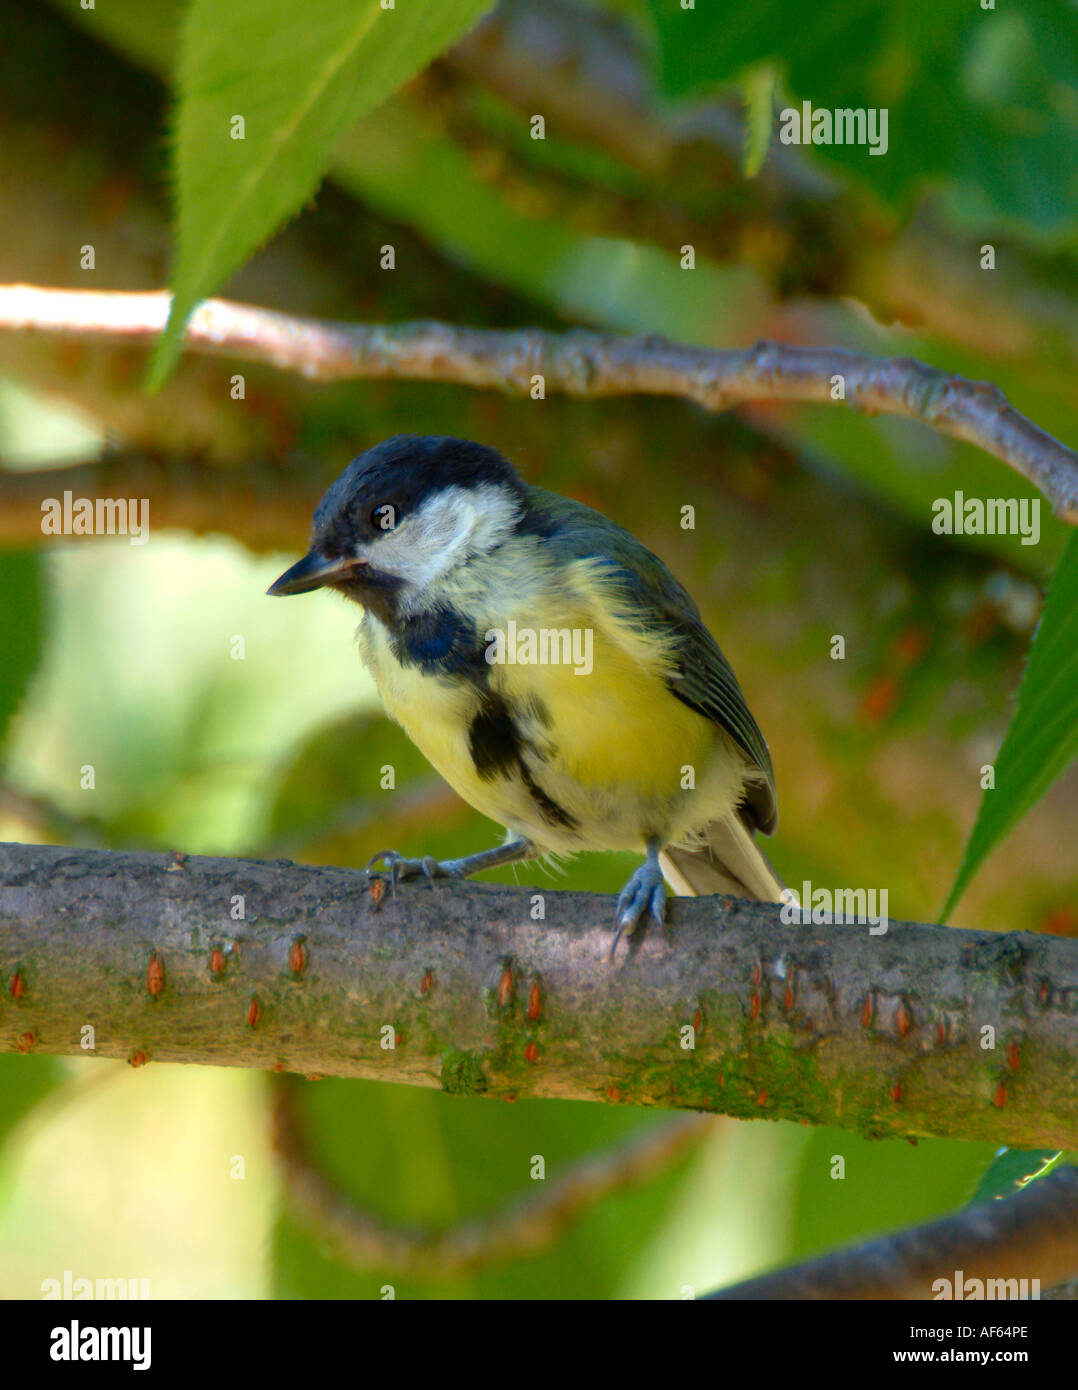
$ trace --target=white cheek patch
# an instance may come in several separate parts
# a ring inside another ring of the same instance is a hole
[[[511,529],[519,513],[519,503],[508,491],[493,484],[475,488],[451,487],[427,499],[417,511],[405,517],[395,529],[367,545],[357,548],[357,552],[379,570],[399,577],[415,590],[423,590],[470,556],[490,549],[504,539]]]

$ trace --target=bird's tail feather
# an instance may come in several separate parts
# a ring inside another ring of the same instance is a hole
[[[659,862],[668,883],[678,896],[699,896],[722,893],[764,901],[781,901],[783,885],[738,813],[734,813],[707,826],[705,843],[692,849],[668,847],[660,853]]]

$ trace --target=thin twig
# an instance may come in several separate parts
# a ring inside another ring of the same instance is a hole
[[[647,1182],[665,1172],[719,1122],[713,1116],[683,1116],[632,1138],[614,1149],[585,1157],[560,1174],[535,1184],[535,1190],[486,1216],[470,1218],[444,1230],[395,1224],[358,1205],[331,1180],[312,1156],[299,1109],[298,1085],[282,1078],[275,1095],[275,1145],[282,1160],[286,1193],[301,1219],[356,1270],[383,1269],[420,1279],[456,1277],[501,1263],[535,1256],[550,1248],[576,1220],[610,1195]]]
[[[882,359],[838,349],[760,342],[745,351],[698,348],[655,337],[623,337],[576,329],[560,334],[535,329],[489,330],[422,321],[394,325],[333,323],[213,299],[200,303],[187,327],[186,346],[192,351],[262,362],[318,380],[403,379],[446,382],[527,394],[541,377],[546,391],[591,398],[631,394],[675,395],[717,412],[754,400],[788,400],[835,404],[836,379],[842,379],[843,404],[868,414],[885,413],[918,420],[944,434],[976,445],[1005,462],[1041,490],[1062,518],[1078,523],[1078,455],[1012,408],[996,385],[961,378],[907,358]],[[167,292],[131,293],[72,290],[0,285],[0,330],[44,332],[82,339],[151,344],[166,322],[170,299]]]

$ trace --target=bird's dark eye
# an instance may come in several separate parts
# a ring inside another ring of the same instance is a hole
[[[370,522],[375,531],[390,531],[396,528],[401,518],[399,509],[393,504],[385,503],[376,507],[370,514]]]

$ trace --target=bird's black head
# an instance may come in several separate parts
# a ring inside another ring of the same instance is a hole
[[[402,435],[385,440],[354,459],[328,490],[316,509],[308,554],[281,576],[267,592],[276,595],[296,594],[331,586],[377,612],[419,606],[424,596],[459,564],[500,544],[519,519],[524,503],[524,485],[512,465],[493,448],[451,437]]]

